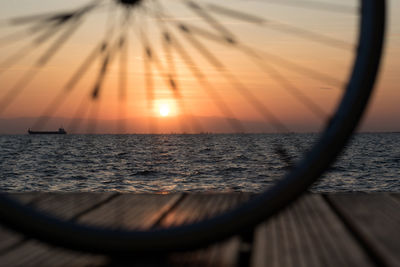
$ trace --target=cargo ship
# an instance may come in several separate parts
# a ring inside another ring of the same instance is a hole
[[[59,128],[58,131],[33,131],[30,129],[28,129],[28,133],[31,134],[67,134],[67,133],[63,128]]]

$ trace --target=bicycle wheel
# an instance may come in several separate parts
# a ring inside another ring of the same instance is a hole
[[[254,2],[250,12],[246,12],[244,7],[252,3],[237,1],[237,8],[233,5],[185,1],[98,1],[90,2],[71,11],[28,16],[7,20],[17,27],[27,27],[35,47],[44,44],[48,44],[32,68],[27,68],[21,79],[1,96],[0,114],[12,105],[18,106],[14,111],[22,108],[24,102],[18,103],[17,97],[25,90],[36,75],[57,55],[61,55],[60,62],[68,62],[70,53],[59,52],[71,36],[79,29],[84,20],[95,12],[107,10],[106,34],[95,44],[95,48],[71,74],[63,91],[46,107],[44,114],[55,113],[72,90],[97,59],[100,64],[99,70],[93,72],[93,83],[89,88],[90,98],[96,102],[104,92],[104,81],[112,63],[120,55],[118,92],[120,100],[126,99],[127,90],[126,75],[128,32],[132,29],[140,45],[143,82],[150,112],[159,109],[160,116],[166,116],[173,111],[170,105],[158,105],[154,87],[159,83],[165,83],[179,110],[187,110],[193,102],[186,103],[184,95],[177,82],[185,84],[185,79],[178,79],[178,73],[186,79],[189,75],[225,118],[234,132],[245,132],[246,128],[234,112],[235,101],[229,101],[230,94],[216,90],[215,85],[220,85],[219,77],[227,80],[237,94],[278,132],[292,132],[290,124],[276,114],[284,114],[284,108],[273,113],[269,108],[273,103],[260,99],[253,89],[248,89],[252,82],[252,76],[243,72],[242,65],[230,54],[224,57],[225,50],[234,50],[252,62],[262,76],[269,75],[268,86],[270,81],[274,81],[301,106],[322,120],[323,129],[317,140],[296,162],[284,146],[278,145],[274,149],[276,155],[289,166],[284,176],[263,193],[234,209],[228,212],[200,222],[182,226],[145,231],[124,229],[111,229],[69,222],[24,206],[4,196],[0,196],[0,218],[4,224],[29,236],[57,245],[82,251],[111,254],[139,252],[165,252],[186,250],[201,247],[249,229],[277,212],[294,200],[319,178],[342,150],[356,126],[366,106],[376,78],[382,51],[385,23],[385,0],[360,0],[359,18],[348,21],[360,21],[355,31],[358,35],[354,57],[349,54],[348,76],[343,83],[337,77],[295,61],[296,57],[292,52],[300,52],[290,46],[285,50],[285,45],[294,44],[292,38],[298,41],[299,48],[308,48],[306,54],[298,57],[303,60],[313,54],[324,55],[324,64],[351,50],[352,43],[329,35],[329,25],[322,30],[319,24],[313,29],[269,19],[268,13],[273,5],[289,7],[285,16],[289,21],[294,8],[316,11],[315,19],[332,19],[337,16],[343,18],[357,12],[358,7],[334,3],[303,1],[278,1]],[[316,81],[318,85],[337,87],[344,85],[344,92],[338,92],[339,104],[334,101],[330,104],[332,112],[328,112],[317,102],[322,99],[314,99],[294,85],[297,81],[286,78],[288,72]],[[1,39],[3,45],[24,40],[26,28],[21,33],[15,32]],[[8,66],[34,49],[24,49],[4,61],[2,71],[9,70]],[[253,41],[246,38],[265,36],[259,34],[257,27],[261,27],[261,32],[268,28],[274,33],[270,38]],[[277,49],[281,46],[287,56],[282,56],[281,52],[269,53],[259,48],[267,44]],[[203,131],[200,123],[192,117],[190,121],[194,132]],[[35,130],[45,125],[47,117],[40,117],[34,126]],[[84,104],[77,107],[76,115],[87,111]],[[276,37],[285,38],[287,43],[273,43]],[[248,24],[256,32],[253,36],[243,24]],[[153,67],[160,76],[158,81],[154,81]],[[153,121],[150,132],[154,132],[159,125]],[[161,44],[153,40],[154,36],[161,37]],[[310,13],[296,13],[309,19]],[[215,68],[217,72],[207,71],[206,66]],[[235,32],[230,24],[239,23]],[[212,75],[219,75],[212,82],[208,80]],[[312,44],[325,49],[320,50],[314,49]],[[21,150],[26,149],[25,143],[21,142]],[[244,82],[240,82],[247,75],[251,76]],[[119,13],[118,21],[112,14]],[[294,139],[294,146],[298,146],[299,141]],[[241,41],[238,34],[245,36]],[[223,24],[221,18],[228,18]],[[33,96],[25,92],[29,99]],[[89,36],[84,43],[91,41]],[[254,69],[249,68],[250,75]],[[161,50],[164,57],[159,56]]]

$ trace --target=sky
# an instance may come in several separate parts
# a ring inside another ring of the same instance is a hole
[[[37,14],[50,14],[55,10],[73,10],[89,1],[62,1],[42,0],[40,6],[34,0],[6,1],[0,2],[0,104],[0,133],[24,131],[29,127],[46,129],[62,125],[77,132],[94,131],[94,124],[98,132],[238,132],[273,132],[280,131],[311,132],[321,130],[337,105],[352,66],[357,35],[357,15],[346,14],[254,1],[234,1],[227,7],[224,1],[199,1],[200,9],[177,0],[160,1],[160,5],[146,4],[130,7],[131,15],[127,24],[126,17],[127,6],[119,4],[112,10],[108,4],[113,0],[104,0],[101,7],[86,16],[75,32],[72,21],[52,31],[50,22],[40,24],[31,19],[28,23],[10,24],[8,19]],[[400,131],[399,81],[400,59],[400,20],[393,15],[400,11],[400,2],[390,1],[387,39],[381,72],[374,95],[360,131]],[[357,1],[319,1],[352,8]],[[73,32],[56,50],[52,45],[69,30]],[[65,89],[73,77],[80,77],[74,88]],[[91,64],[81,67],[93,51],[97,51]],[[52,55],[46,64],[38,64],[44,55]],[[39,120],[40,116],[53,116],[54,120]],[[109,45],[100,53],[99,47],[105,41]],[[162,8],[164,14],[161,21],[156,18]],[[108,64],[105,72],[103,67],[106,57]],[[167,31],[170,42],[164,40]],[[226,41],[235,40],[233,45]]]
[[[369,106],[361,127],[361,131],[400,131],[400,107],[399,103],[400,97],[400,74],[400,18],[395,14],[399,14],[400,10],[400,1],[389,1],[388,24],[385,51],[380,74],[374,93],[373,97]]]

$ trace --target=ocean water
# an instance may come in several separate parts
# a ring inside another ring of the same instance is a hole
[[[318,134],[205,134],[201,135],[55,135],[51,136],[7,135],[0,136],[0,192],[29,192],[33,191],[58,192],[101,192],[108,191],[131,192],[158,192],[229,191],[260,192],[271,186],[288,171],[287,164],[276,151],[277,146],[284,147],[293,159],[300,158],[302,152],[313,144],[318,138]],[[310,190],[316,192],[338,192],[351,191],[374,192],[400,192],[400,133],[364,133],[355,135],[339,159]]]

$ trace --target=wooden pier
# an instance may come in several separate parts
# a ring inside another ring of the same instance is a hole
[[[372,194],[359,193],[355,194],[308,194],[274,218],[259,225],[252,233],[245,236],[235,236],[230,239],[200,250],[182,253],[175,253],[164,256],[156,255],[150,259],[134,257],[125,259],[79,253],[49,246],[38,241],[25,238],[25,237],[0,227],[0,266],[225,266],[350,266],[400,266],[400,194]],[[249,198],[251,194],[239,193],[175,194],[127,194],[105,193],[77,193],[65,194],[46,193],[12,194],[24,203],[55,214],[67,220],[73,220],[88,224],[139,229],[147,229],[155,227],[165,227],[187,223],[211,216],[228,209]]]

